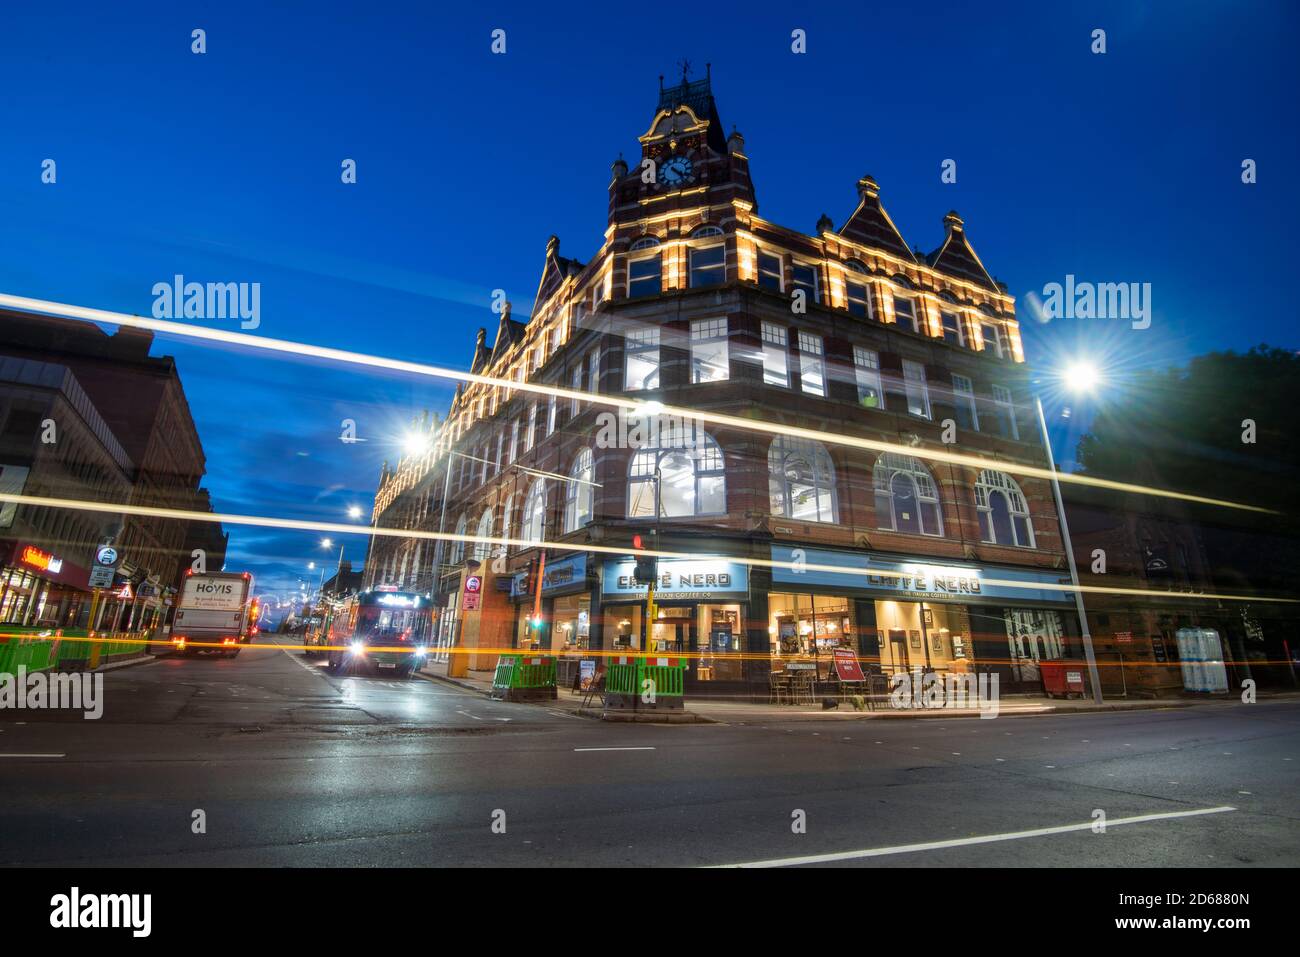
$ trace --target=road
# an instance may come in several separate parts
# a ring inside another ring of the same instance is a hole
[[[813,721],[674,726],[615,725],[579,718],[538,705],[496,702],[441,682],[329,676],[318,663],[269,644],[247,648],[237,660],[166,658],[106,674],[104,717],[94,722],[68,712],[0,712],[0,788],[5,796],[0,864],[225,866],[504,865],[700,866],[763,862],[831,866],[1294,866],[1300,855],[1300,703],[1283,701],[1116,713],[955,720]],[[1104,833],[1093,833],[1098,810],[1109,822]],[[204,833],[194,833],[194,811],[203,811]]]

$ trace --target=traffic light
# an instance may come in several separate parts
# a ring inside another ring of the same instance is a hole
[[[649,585],[655,582],[657,578],[657,561],[654,556],[636,555],[633,579],[639,585]],[[639,533],[633,535],[633,548],[639,551],[645,548],[643,536]]]

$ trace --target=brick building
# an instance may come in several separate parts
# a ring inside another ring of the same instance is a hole
[[[661,89],[635,164],[613,163],[604,243],[586,263],[563,256],[555,236],[547,242],[538,291],[527,323],[503,311],[490,349],[480,329],[471,371],[504,380],[629,398],[780,425],[778,435],[735,424],[668,423],[633,442],[601,430],[612,409],[597,402],[478,383],[459,388],[445,419],[417,422],[428,446],[382,472],[373,519],[380,525],[554,543],[538,576],[539,548],[375,538],[367,563],[368,582],[433,590],[444,602],[441,635],[473,652],[463,658],[471,669],[489,669],[502,646],[601,651],[627,647],[692,653],[687,687],[724,693],[765,691],[771,668],[797,662],[825,673],[831,649],[849,646],[884,669],[998,670],[1005,690],[1038,690],[1038,659],[1081,656],[1069,593],[1053,588],[1068,580],[1048,482],[950,464],[938,453],[955,452],[1040,467],[1047,463],[1032,408],[1013,299],[982,265],[956,212],[943,217],[943,239],[929,255],[909,247],[882,204],[880,186],[868,175],[857,182],[857,202],[839,227],[824,214],[809,234],[762,219],[741,133],[724,133],[708,77]],[[645,589],[631,584],[631,554],[584,550],[583,546],[622,549],[659,525],[659,548],[694,557],[660,561],[659,615],[645,623]],[[809,439],[801,429],[848,435],[904,448],[879,452]],[[471,573],[482,580],[479,608],[461,611],[464,582]]]

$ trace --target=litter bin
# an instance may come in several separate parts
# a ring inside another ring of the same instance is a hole
[[[1054,698],[1058,696],[1068,698],[1076,694],[1083,698],[1086,694],[1082,667],[1076,663],[1063,660],[1039,660],[1040,673],[1045,695]]]

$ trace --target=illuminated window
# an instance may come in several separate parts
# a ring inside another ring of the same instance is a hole
[[[928,419],[932,417],[927,383],[923,364],[908,360],[902,361],[908,413]]]
[[[813,441],[785,436],[777,436],[770,446],[768,459],[771,511],[773,515],[802,521],[835,523],[838,519],[833,467],[829,455],[822,444]]]
[[[826,379],[822,337],[800,331],[797,335],[797,341],[800,357],[801,388],[804,392],[823,397],[826,393]]]
[[[1027,502],[1019,486],[1010,476],[996,470],[983,470],[979,474],[975,488],[975,501],[980,524],[981,540],[988,543],[1031,548],[1035,545]]]
[[[625,391],[635,391],[659,388],[660,353],[659,348],[659,330],[655,328],[630,331],[625,338]]]
[[[929,470],[915,457],[886,452],[880,455],[873,469],[873,480],[878,528],[887,530],[933,536],[942,536],[943,530],[941,510],[935,484]]]
[[[539,542],[543,540],[544,530],[546,483],[545,479],[539,478],[533,482],[529,489],[524,502],[520,537],[529,542]]]
[[[655,440],[652,447],[641,447],[632,457],[629,467],[627,515],[632,518],[653,517],[655,509],[656,469],[661,477],[660,514],[664,517],[677,517],[722,514],[726,512],[725,478],[723,456],[715,439],[691,425],[672,424],[649,432]]]
[[[854,346],[854,368],[859,404],[867,408],[884,409],[884,395],[882,387],[879,356],[876,351]]]
[[[564,527],[566,534],[590,523],[593,517],[594,487],[594,467],[593,454],[590,448],[584,448],[579,453],[571,470],[566,490]]]
[[[698,383],[726,380],[729,376],[728,330],[726,318],[692,321],[690,326],[691,382]]]
[[[763,346],[763,362],[764,384],[789,388],[788,350],[788,333],[784,327],[768,322],[761,322],[761,335]]]

